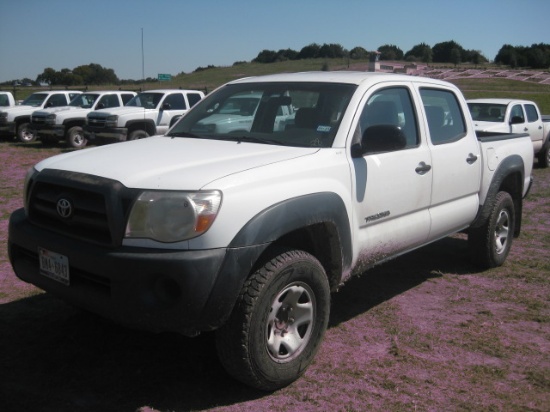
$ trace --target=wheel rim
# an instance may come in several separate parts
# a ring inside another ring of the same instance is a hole
[[[26,142],[31,141],[34,139],[34,133],[33,133],[28,129],[23,129],[21,134],[22,140]]]
[[[307,345],[310,339],[316,315],[314,294],[309,286],[303,283],[294,283],[284,288],[276,297],[273,301],[267,321],[266,336],[266,348],[269,355],[274,361],[281,363],[288,362],[298,357]]]
[[[73,137],[73,141],[76,147],[77,146],[81,146],[84,142],[84,138],[82,134],[83,133],[78,132],[76,133],[75,133]]]
[[[494,237],[495,237],[495,246],[497,254],[501,254],[505,250],[507,243],[509,235],[510,229],[510,219],[509,214],[507,210],[501,210],[496,221]]]

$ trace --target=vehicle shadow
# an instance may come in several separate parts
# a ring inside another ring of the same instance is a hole
[[[174,333],[152,334],[128,329],[75,308],[46,293],[0,305],[0,368],[2,375],[0,382],[0,397],[3,401],[2,411],[40,410],[45,412],[70,410],[87,411],[133,411],[146,406],[159,410],[201,410],[249,401],[263,397],[266,393],[251,389],[233,380],[226,374],[216,356],[213,334],[204,334],[196,338],[187,338]],[[374,268],[361,276],[353,278],[333,296],[332,311],[329,327],[333,327],[371,309],[381,303],[443,273],[471,273],[472,267],[465,259],[465,240],[448,238],[441,241]]]

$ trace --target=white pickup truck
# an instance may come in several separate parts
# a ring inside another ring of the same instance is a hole
[[[85,124],[87,114],[95,110],[122,107],[132,99],[136,94],[135,92],[125,91],[94,91],[81,94],[71,101],[70,105],[54,108],[47,108],[33,112],[31,118],[31,127],[34,131],[45,144],[57,143],[61,140],[65,139],[67,146],[78,149],[86,146],[87,142],[84,136],[83,127]]]
[[[30,125],[30,118],[32,113],[37,110],[43,108],[65,106],[69,104],[72,99],[82,92],[78,91],[46,91],[33,93],[20,104],[12,107],[0,108],[0,134],[13,138],[15,134],[20,141],[26,143],[34,141],[37,137]]]
[[[135,140],[154,135],[164,133],[185,113],[200,100],[204,97],[204,93],[196,90],[164,89],[166,90],[152,90],[139,93],[123,107],[98,110],[87,114],[87,122],[84,128],[84,135],[88,140],[117,141]]]
[[[17,277],[79,306],[123,324],[156,332],[175,331],[191,336],[214,329],[220,360],[231,375],[256,389],[271,390],[290,384],[306,370],[320,346],[329,320],[330,296],[342,282],[372,266],[452,234],[465,230],[472,258],[482,269],[504,264],[513,241],[520,233],[523,200],[532,184],[533,150],[528,134],[476,134],[465,100],[456,86],[439,80],[382,73],[321,72],[272,75],[233,81],[211,93],[184,116],[166,135],[68,153],[41,161],[28,172],[24,186],[24,207],[10,216],[8,240],[9,257]],[[260,93],[262,97],[249,130],[237,132],[204,131],[204,122],[235,95]],[[281,106],[295,107],[294,122],[276,131],[276,118]]]
[[[15,106],[15,100],[12,93],[4,91],[0,91],[0,109]]]
[[[532,141],[535,156],[537,156],[539,165],[543,167],[550,167],[550,117],[542,116],[536,102],[526,100],[498,99],[494,99],[472,99],[467,101],[474,123],[475,129],[479,131],[510,133],[528,133]]]

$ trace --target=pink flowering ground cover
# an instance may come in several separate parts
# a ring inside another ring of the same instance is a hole
[[[550,169],[534,168],[535,184],[525,204],[522,236],[515,240],[509,259],[503,267],[482,272],[468,262],[464,235],[453,236],[375,268],[351,280],[333,295],[330,324],[318,356],[304,376],[293,384],[272,394],[252,390],[229,378],[217,360],[212,335],[205,334],[193,339],[167,333],[156,335],[127,329],[72,307],[32,286],[17,280],[7,259],[6,242],[9,213],[22,206],[22,184],[27,168],[41,159],[59,153],[61,149],[43,148],[40,144],[25,146],[10,142],[0,142],[0,274],[0,410],[9,411],[256,411],[548,411],[550,405]]]

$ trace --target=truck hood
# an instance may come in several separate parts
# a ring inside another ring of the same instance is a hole
[[[509,132],[510,128],[506,123],[489,122],[483,121],[474,121],[474,126],[476,131],[497,132]]]
[[[7,112],[10,114],[25,113],[29,113],[33,111],[41,109],[40,108],[40,106],[22,105],[17,105],[15,106],[0,108],[1,113],[2,112]]]
[[[142,107],[130,106],[125,106],[121,107],[118,107],[105,109],[101,109],[93,112],[93,117],[101,118],[105,118],[112,115],[124,116],[125,115],[132,115],[136,113],[140,114],[149,111],[153,111],[158,109],[147,109]]]
[[[130,188],[177,190],[199,190],[214,181],[229,175],[302,156],[306,156],[317,152],[319,148],[302,148],[227,141],[185,138],[172,138],[164,136],[157,136],[139,140],[113,144],[59,155],[46,159],[35,166],[38,171],[45,169],[56,169],[93,175],[113,179]]]
[[[34,111],[38,115],[46,115],[54,113],[58,115],[64,115],[77,116],[80,114],[84,114],[84,115],[93,109],[86,108],[88,109],[74,106],[62,106],[60,107],[48,108],[40,110]]]

